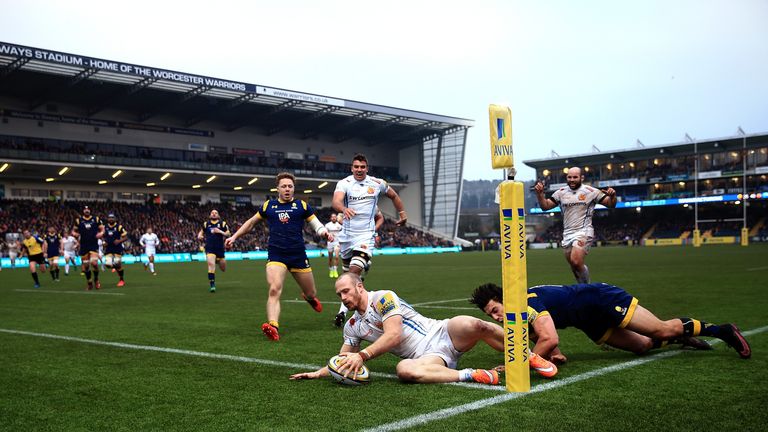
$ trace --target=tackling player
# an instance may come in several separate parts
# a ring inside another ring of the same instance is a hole
[[[335,213],[331,213],[331,220],[325,224],[325,229],[333,236],[334,240],[327,243],[329,274],[329,278],[335,278],[339,276],[337,269],[339,261],[339,256],[340,248],[338,240],[338,236],[342,229],[342,225],[338,221],[338,215]]]
[[[732,324],[715,325],[691,318],[678,318],[662,321],[651,312],[638,304],[638,300],[619,287],[603,283],[567,285],[544,285],[528,288],[528,321],[531,338],[535,343],[534,352],[545,358],[557,363],[565,362],[566,358],[558,349],[559,339],[556,328],[577,327],[598,345],[603,344],[642,355],[651,349],[663,347],[668,343],[678,343],[698,349],[711,349],[708,343],[694,338],[699,335],[719,338],[736,350],[740,357],[745,359],[751,357],[751,348],[736,326]],[[470,302],[476,305],[495,321],[503,322],[502,288],[491,283],[479,286],[473,293]]]
[[[59,268],[58,261],[60,253],[61,237],[57,232],[55,228],[51,226],[52,227],[48,227],[47,233],[44,238],[43,251],[44,256],[47,258],[50,274],[53,281],[58,282],[60,281],[59,276],[60,269]]]
[[[32,235],[29,229],[23,231],[23,235],[22,246],[28,256],[30,273],[34,281],[34,288],[39,288],[40,284],[37,272],[37,266],[40,266],[42,272],[45,272],[45,261],[42,246],[45,242],[36,235]]]
[[[421,383],[437,383],[469,381],[492,385],[500,383],[497,369],[457,369],[459,358],[481,341],[500,352],[504,351],[503,332],[501,327],[470,316],[463,315],[441,320],[427,318],[416,311],[393,291],[367,291],[360,277],[356,273],[348,272],[339,277],[336,283],[336,293],[349,310],[356,312],[344,326],[344,341],[339,353],[347,359],[338,371],[348,374],[359,369],[364,362],[388,352],[401,358],[396,367],[397,376],[401,381]],[[290,378],[295,380],[319,378],[330,375],[326,366],[316,371],[294,374]],[[529,358],[532,365],[556,371],[556,366],[532,353]],[[361,341],[366,341],[371,344],[361,350]]]
[[[63,249],[63,254],[65,262],[65,276],[68,276],[70,267],[70,263],[74,267],[77,265],[75,260],[76,252],[78,245],[77,239],[70,234],[63,238],[61,242]]]
[[[264,219],[269,226],[268,259],[266,266],[266,277],[269,288],[267,304],[267,321],[262,326],[262,330],[269,339],[276,341],[280,338],[279,331],[280,299],[286,276],[290,272],[302,291],[304,298],[316,312],[322,312],[322,305],[318,297],[311,267],[307,257],[303,234],[304,223],[308,222],[314,231],[331,242],[335,239],[316,217],[313,209],[306,201],[294,199],[295,185],[295,178],[292,174],[284,172],[276,176],[278,198],[267,201],[261,206],[257,213],[243,224],[234,235],[226,240],[225,245],[230,248],[235,240],[252,229],[255,224]]]
[[[364,155],[358,153],[353,158],[351,168],[352,174],[338,182],[333,197],[332,203],[333,209],[344,215],[343,228],[339,237],[343,270],[360,275],[369,270],[375,244],[377,203],[382,193],[391,199],[399,218],[396,224],[402,227],[407,221],[407,214],[402,201],[396,191],[387,185],[386,181],[368,175],[368,161]],[[339,327],[344,323],[347,309],[343,303],[335,319],[335,325]]]
[[[226,222],[221,220],[218,210],[213,209],[209,215],[209,220],[204,223],[203,228],[198,232],[198,240],[205,240],[205,250],[207,263],[209,284],[209,293],[216,293],[215,280],[215,271],[217,262],[222,272],[226,272],[226,264],[224,246],[224,238],[231,234],[228,226]]]
[[[551,198],[546,198],[544,194],[544,186],[542,182],[537,182],[534,188],[540,208],[545,211],[552,209],[559,205],[563,215],[564,230],[561,245],[564,249],[566,258],[576,279],[577,283],[590,283],[589,269],[585,264],[585,259],[591,245],[594,235],[594,230],[592,226],[592,216],[595,205],[599,203],[611,208],[616,207],[617,199],[615,190],[609,187],[604,191],[582,184],[584,177],[580,167],[573,167],[568,170],[566,179],[569,188],[563,187],[554,192]]]
[[[122,225],[118,224],[114,213],[109,213],[107,219],[107,223],[104,229],[104,239],[106,256],[105,257],[106,265],[118,273],[119,279],[116,287],[121,287],[125,285],[124,276],[124,270],[122,266],[122,257],[124,250],[123,243],[128,240],[128,236],[127,232]]]
[[[144,265],[145,270],[149,269],[149,270],[153,275],[157,275],[154,265],[156,250],[160,242],[158,237],[153,231],[152,226],[147,227],[147,231],[140,239],[140,243],[145,249],[145,254],[147,257],[147,261]]]
[[[72,234],[77,238],[80,246],[80,253],[82,264],[82,270],[87,281],[87,290],[95,289],[100,289],[101,285],[99,279],[99,268],[98,264],[99,250],[98,240],[102,238],[104,234],[104,225],[98,217],[92,215],[89,207],[85,206],[82,211],[82,216],[76,219]]]

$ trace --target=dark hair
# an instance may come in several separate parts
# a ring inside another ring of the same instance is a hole
[[[491,300],[495,300],[499,302],[502,302],[503,293],[502,288],[495,284],[491,283],[487,283],[477,287],[472,294],[471,298],[469,299],[469,303],[477,305],[480,309],[484,311],[486,306]]]
[[[368,162],[367,159],[365,155],[361,153],[356,153],[353,157],[352,161],[358,161],[365,162],[367,166]]]
[[[276,185],[279,185],[280,181],[280,180],[285,179],[291,179],[291,180],[295,187],[296,180],[295,182],[295,177],[293,174],[286,172],[282,172],[276,175]]]

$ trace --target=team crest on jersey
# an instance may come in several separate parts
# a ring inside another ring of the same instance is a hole
[[[296,203],[294,202],[293,202],[291,207],[294,209],[298,208],[297,207]]]
[[[616,305],[615,310],[622,315],[625,315],[627,311],[627,308],[619,306],[617,306]]]
[[[375,190],[373,187],[369,186],[367,192],[369,194],[374,194]]]
[[[580,201],[584,201],[586,199],[586,195],[584,194],[579,194],[578,198]]]

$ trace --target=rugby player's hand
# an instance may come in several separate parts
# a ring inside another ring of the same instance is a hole
[[[399,211],[399,218],[397,222],[396,223],[397,226],[403,226],[406,224],[407,220],[408,219],[407,214],[405,211],[401,211],[400,213]]]
[[[351,220],[356,214],[356,212],[352,209],[348,207],[345,207],[343,211],[344,217],[349,220]]]
[[[348,352],[344,353],[340,353],[339,356],[343,358],[343,362],[340,366],[338,370],[339,373],[343,373],[346,379],[351,373],[353,379],[357,379],[357,374],[361,367],[363,366],[364,362],[362,355],[356,352]]]
[[[543,194],[544,192],[544,185],[541,181],[537,181],[534,187],[535,192],[538,194]]]
[[[236,239],[234,236],[226,239],[225,238],[224,244],[226,248],[231,248],[233,245]]]
[[[334,241],[334,237],[332,233],[326,231],[326,238],[328,242],[332,242]]]
[[[613,188],[609,187],[607,189],[603,189],[603,192],[609,197],[613,197],[616,195],[616,191]]]
[[[289,377],[290,380],[316,379],[325,375],[322,373],[324,368],[317,371],[311,372],[306,372],[294,374]]]

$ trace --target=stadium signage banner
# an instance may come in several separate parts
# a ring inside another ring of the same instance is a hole
[[[346,106],[345,101],[340,99],[331,98],[323,96],[285,90],[261,86],[255,86],[255,92],[259,94],[288,99],[321,104],[342,107]]]
[[[698,178],[700,179],[704,179],[721,177],[722,175],[722,171],[717,170],[719,171],[713,171],[703,172],[699,173]]]
[[[626,179],[606,180],[597,182],[597,187],[611,187],[615,186],[638,185],[638,178],[630,178]]]
[[[757,174],[764,174],[768,173],[768,166],[759,166],[761,167],[756,167],[754,171],[756,175]]]
[[[550,191],[554,191],[564,187],[568,187],[567,183],[553,183],[548,186],[548,188]]]

